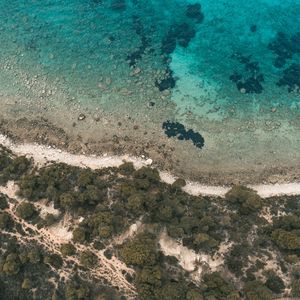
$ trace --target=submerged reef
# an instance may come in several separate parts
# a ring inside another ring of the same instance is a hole
[[[255,61],[251,61],[251,55],[247,56],[242,55],[240,53],[232,55],[232,58],[236,58],[240,63],[244,65],[245,74],[242,75],[242,74],[235,72],[228,78],[235,83],[236,83],[237,88],[240,92],[245,94],[254,93],[258,94],[262,93],[263,89],[263,87],[261,83],[264,82],[264,78],[263,74],[260,73],[260,70],[259,63]]]
[[[300,32],[295,33],[295,34],[290,37],[288,37],[285,33],[281,32],[278,32],[275,38],[272,42],[269,43],[268,48],[277,56],[275,60],[274,61],[274,66],[278,68],[283,68],[286,63],[287,59],[292,59],[295,54],[300,53]]]
[[[161,92],[165,90],[174,88],[175,87],[176,81],[174,77],[173,76],[173,71],[168,68],[166,71],[167,77],[163,79],[158,81],[159,80],[156,80],[155,85]]]
[[[201,23],[203,21],[204,17],[203,13],[201,11],[201,4],[197,3],[195,4],[191,4],[187,6],[186,15],[188,18],[195,19],[196,23]]]
[[[194,38],[196,34],[196,30],[190,25],[189,24],[184,22],[185,23],[176,24],[172,26],[171,27],[168,32],[164,39],[162,41],[161,51],[163,55],[164,54],[168,55],[172,53],[175,49],[177,44],[185,48],[187,48],[192,38]]]
[[[191,140],[195,146],[201,149],[204,145],[204,139],[201,134],[198,133],[191,129],[187,130],[186,130],[184,125],[178,122],[172,122],[168,120],[168,121],[164,122],[162,126],[162,127],[165,131],[165,133],[169,138],[172,137],[177,137],[178,140]]]
[[[141,42],[141,45],[138,47],[139,48],[128,55],[127,54],[127,60],[130,66],[135,66],[137,62],[141,59],[143,54],[145,53],[146,49],[150,44],[150,42],[148,38],[146,36],[143,24],[138,16],[134,15],[132,17],[133,23],[133,27],[136,33],[140,38]]]
[[[280,86],[288,86],[288,91],[290,92],[299,91],[300,85],[300,64],[297,64],[293,63],[292,65],[285,69],[283,73],[283,77],[278,81],[277,85]]]

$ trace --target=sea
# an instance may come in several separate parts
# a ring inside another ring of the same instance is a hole
[[[260,0],[254,1],[222,0],[68,0],[0,0],[0,96],[1,118],[39,118],[44,116],[71,133],[76,123],[81,135],[97,136],[97,128],[102,128],[106,133],[106,139],[110,138],[110,131],[121,136],[132,134],[131,144],[137,138],[142,145],[148,129],[147,139],[161,144],[166,143],[171,145],[179,168],[187,167],[194,173],[203,171],[213,173],[229,170],[239,173],[249,170],[262,172],[280,167],[280,171],[299,166],[300,160],[300,0]]]

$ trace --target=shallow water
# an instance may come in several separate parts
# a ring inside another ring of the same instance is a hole
[[[217,1],[159,0],[153,1],[126,0],[18,1],[0,0],[0,74],[1,96],[3,102],[18,99],[10,108],[11,113],[20,115],[25,104],[39,107],[39,114],[52,107],[70,110],[89,108],[90,112],[96,109],[112,118],[123,115],[142,120],[144,128],[156,124],[157,134],[164,135],[162,124],[168,120],[182,123],[185,127],[201,134],[205,140],[204,149],[193,149],[194,145],[184,140],[177,140],[179,152],[186,156],[184,149],[206,156],[205,151],[209,152],[210,164],[216,166],[226,159],[229,165],[235,165],[243,159],[252,164],[256,164],[255,151],[263,162],[262,153],[269,152],[277,159],[290,156],[297,161],[300,142],[299,128],[300,124],[300,24],[299,20],[300,0],[276,1],[267,0],[251,1]],[[229,150],[233,153],[230,157],[221,156],[217,149],[223,153]]]

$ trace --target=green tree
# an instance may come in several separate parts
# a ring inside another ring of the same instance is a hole
[[[153,236],[146,234],[141,234],[137,236],[132,240],[127,242],[123,246],[120,250],[120,255],[124,260],[126,264],[131,265],[143,266],[148,265],[153,265],[156,260],[156,245]]]
[[[260,197],[257,193],[256,191],[252,190],[249,188],[242,186],[234,186],[230,191],[226,193],[225,198],[229,203],[237,207],[240,213],[246,215],[250,213],[258,212],[262,207],[262,201]]]
[[[292,286],[292,294],[297,297],[300,297],[300,279],[297,279],[293,281]]]
[[[21,202],[23,203],[19,204],[16,210],[17,215],[21,218],[27,220],[33,217],[33,215],[37,213],[33,204],[28,202]]]
[[[258,281],[250,281],[245,284],[244,291],[245,295],[247,300],[271,300],[272,298],[272,292],[265,286],[260,282]]]
[[[5,230],[10,229],[13,223],[13,221],[11,217],[8,213],[4,212],[0,212],[0,229]]]
[[[277,229],[272,232],[271,237],[274,241],[281,249],[294,250],[299,250],[300,248],[300,237],[292,232],[289,232],[285,230],[279,229]]]
[[[80,262],[84,267],[88,268],[92,268],[96,266],[98,261],[98,259],[96,255],[93,252],[89,251],[84,251],[86,252],[82,252],[80,256]]]
[[[21,263],[17,254],[15,253],[11,253],[6,257],[5,262],[3,265],[2,270],[6,275],[16,275],[19,273],[21,265]]]
[[[4,194],[0,193],[0,209],[3,210],[9,207],[8,205],[8,201],[6,196]]]
[[[76,252],[76,248],[70,243],[66,243],[61,245],[60,250],[63,256],[71,256],[75,254]]]
[[[25,277],[22,283],[22,287],[21,285],[22,289],[26,289],[27,290],[31,288],[31,283],[30,279],[26,278]]]
[[[76,242],[83,243],[86,239],[86,231],[81,227],[76,227],[73,231],[72,236],[73,234],[73,241]]]

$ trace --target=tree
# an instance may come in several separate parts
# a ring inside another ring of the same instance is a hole
[[[2,270],[6,275],[16,275],[19,273],[21,265],[21,263],[17,254],[15,253],[11,253],[13,254],[10,254],[6,257],[5,262],[3,265]]]
[[[21,218],[27,220],[28,220],[33,217],[33,215],[37,213],[33,204],[28,202],[21,202],[23,203],[19,204],[16,210],[17,215]]]
[[[4,194],[0,193],[0,209],[3,210],[9,207],[8,204],[7,198]]]
[[[28,278],[24,278],[23,282],[22,283],[22,287],[21,285],[22,289],[27,289],[27,290],[31,288],[31,282]]]
[[[49,254],[44,257],[44,263],[49,264],[55,268],[58,269],[62,267],[63,263],[63,261],[60,255],[56,254]]]
[[[236,206],[240,213],[246,215],[250,213],[258,212],[262,207],[262,201],[260,197],[257,193],[256,191],[252,190],[249,188],[242,186],[234,186],[230,191],[226,193],[225,198],[229,203],[235,206]]]
[[[146,234],[141,234],[137,236],[132,240],[127,242],[123,246],[120,250],[120,255],[124,260],[126,264],[131,265],[143,266],[148,265],[153,265],[156,260],[156,245],[153,236]]]
[[[76,227],[73,231],[72,236],[73,234],[73,241],[76,242],[83,243],[86,239],[86,234],[85,230],[81,227]]]
[[[82,252],[80,256],[80,262],[84,267],[88,268],[92,268],[96,266],[98,261],[98,259],[96,255],[93,252],[89,251],[84,251],[86,252]]]
[[[294,296],[299,297],[300,295],[300,279],[296,279],[292,284],[292,293]]]
[[[0,229],[5,230],[10,229],[11,225],[12,227],[13,221],[11,217],[8,213],[4,212],[0,212]]]
[[[292,232],[289,232],[285,230],[279,229],[277,229],[272,232],[271,236],[274,241],[280,248],[290,250],[299,250],[300,248],[300,237]]]
[[[275,272],[271,272],[268,276],[267,280],[265,284],[270,290],[277,294],[278,294],[282,293],[285,287],[283,280],[277,275],[276,274]]]
[[[63,256],[71,256],[75,254],[76,252],[76,248],[70,243],[65,243],[67,244],[62,244],[60,248],[60,250]]]
[[[271,300],[272,298],[272,292],[265,286],[260,282],[258,281],[250,281],[245,284],[244,291],[245,295],[247,300],[260,300],[262,299],[267,300]]]

